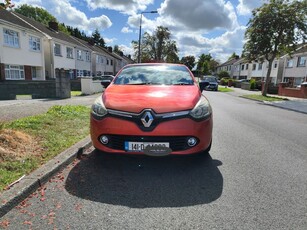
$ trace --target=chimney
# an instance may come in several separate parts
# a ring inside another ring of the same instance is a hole
[[[53,21],[50,21],[48,24],[50,29],[55,30],[53,31],[58,31],[58,23]]]
[[[107,48],[110,53],[112,53],[112,47],[110,46]]]

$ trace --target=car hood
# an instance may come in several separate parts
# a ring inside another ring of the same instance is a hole
[[[153,109],[157,113],[163,113],[181,111],[193,109],[199,99],[201,95],[200,91],[197,85],[164,86],[138,85],[117,85],[111,84],[105,91],[102,96],[104,104],[107,109],[112,109],[116,110],[129,112],[138,113],[145,109]]]

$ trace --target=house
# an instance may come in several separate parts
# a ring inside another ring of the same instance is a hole
[[[305,44],[299,47],[296,51],[291,54],[291,56],[287,55],[285,55],[283,59],[284,63],[284,69],[282,77],[282,82],[288,82],[288,85],[294,87],[301,85],[302,82],[306,82],[307,80],[307,62],[306,64],[307,56],[307,43],[305,43]]]
[[[233,64],[240,58],[237,56],[234,58],[233,58],[218,66],[217,67],[217,74],[218,74],[223,71],[229,72],[227,73],[229,74],[231,78],[233,78],[233,74],[235,70],[234,71],[234,66]]]
[[[58,30],[58,24],[55,22],[49,22],[49,25],[47,26],[32,19],[26,17],[16,13],[12,13],[14,14],[22,19],[34,28],[39,31],[45,35],[47,39],[43,41],[45,61],[45,73],[46,79],[54,79],[60,76],[62,70],[65,75],[71,79],[78,77],[87,76],[91,76],[91,50],[87,47],[77,42],[71,36],[64,33]]]
[[[250,79],[251,77],[251,66],[249,62],[244,58],[239,58],[241,59],[237,59],[233,64],[233,74],[232,78],[235,79],[239,80],[244,79]]]
[[[0,81],[9,80],[45,80],[45,58],[44,54],[45,52],[43,43],[49,39],[42,33],[18,17],[17,17],[11,12],[1,9],[0,10]]]

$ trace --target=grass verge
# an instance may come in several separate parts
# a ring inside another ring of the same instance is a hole
[[[83,95],[81,91],[71,91],[71,96],[82,96]]]
[[[287,100],[289,99],[277,97],[267,96],[260,95],[254,94],[250,95],[243,95],[242,97],[255,100],[262,101],[270,101],[268,102],[276,101],[280,101]]]
[[[54,106],[49,109],[47,113],[39,115],[24,118],[7,123],[0,123],[0,191],[13,182],[22,176],[28,174],[69,147],[86,137],[89,133],[89,115],[90,109],[85,106],[76,106],[69,105],[65,106]]]
[[[219,86],[218,89],[219,92],[233,92],[234,90],[227,87],[225,87]]]

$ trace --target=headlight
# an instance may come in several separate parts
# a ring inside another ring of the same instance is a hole
[[[97,98],[92,106],[91,111],[92,115],[97,119],[101,119],[105,116],[107,115],[107,110],[104,105],[102,101],[102,97],[101,96]]]
[[[190,115],[195,119],[206,119],[211,115],[212,111],[212,109],[208,101],[205,97],[201,96],[200,100],[198,102],[195,107],[191,110]]]

